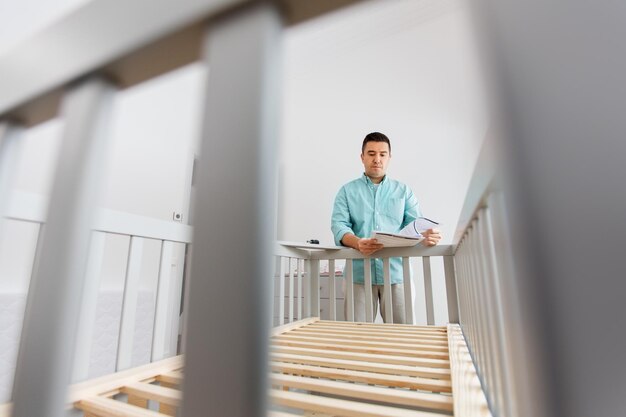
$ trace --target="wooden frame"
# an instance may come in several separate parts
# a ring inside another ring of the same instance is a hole
[[[270,336],[269,375],[271,408],[269,416],[278,417],[316,413],[338,414],[344,416],[401,416],[432,417],[444,415],[491,417],[487,402],[460,327],[455,324],[444,326],[418,326],[324,321],[316,318],[308,318],[272,329]],[[131,417],[175,416],[183,395],[180,390],[183,378],[183,356],[178,356],[77,384],[71,387],[68,403],[92,417],[124,416]],[[305,348],[289,346],[286,341],[317,340]],[[10,417],[10,404],[0,405],[0,417]],[[127,401],[115,399],[120,394],[127,394]]]

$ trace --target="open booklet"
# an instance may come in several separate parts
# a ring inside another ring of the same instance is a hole
[[[407,247],[416,245],[424,239],[422,232],[435,227],[439,226],[439,223],[424,217],[420,217],[410,223],[397,233],[380,232],[376,231],[372,233],[372,238],[375,238],[386,247]]]

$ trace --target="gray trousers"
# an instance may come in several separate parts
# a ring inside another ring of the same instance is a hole
[[[405,324],[405,309],[403,284],[393,284],[391,287],[393,323]],[[353,283],[354,305],[354,318],[355,322],[366,322],[365,301],[365,288],[363,284],[359,284]],[[386,317],[385,310],[384,285],[372,285],[372,310],[374,320],[377,314],[378,306],[379,302],[381,306],[381,315],[385,323],[391,323],[390,318]],[[344,302],[344,317],[348,317],[347,312],[347,302]]]

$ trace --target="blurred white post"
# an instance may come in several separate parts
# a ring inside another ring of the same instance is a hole
[[[157,294],[155,309],[152,343],[151,362],[175,355],[176,352],[171,350],[173,344],[171,338],[174,332],[168,331],[171,324],[172,316],[178,317],[178,312],[172,308],[174,298],[180,299],[180,293],[176,292],[176,285],[171,285],[176,282],[177,277],[172,277],[172,262],[174,247],[174,243],[170,241],[161,241],[161,253],[159,267]]]
[[[93,342],[93,333],[97,316],[97,309],[102,265],[104,256],[106,238],[106,234],[101,232],[92,232],[89,258],[85,275],[85,287],[83,293],[77,338],[76,351],[74,359],[74,365],[72,383],[79,382],[88,379],[91,355],[91,350]]]
[[[194,252],[189,295],[185,377],[183,385],[182,416],[251,417],[266,415],[267,391],[267,354],[270,325],[269,318],[271,264],[275,214],[274,205],[278,124],[280,65],[279,48],[282,24],[276,5],[259,1],[243,7],[210,22],[204,44],[205,60],[209,67],[205,116],[197,174],[193,244]],[[233,303],[232,296],[238,296],[241,302]]]
[[[66,121],[49,206],[46,226],[36,268],[31,280],[19,352],[13,396],[14,404],[13,417],[60,417],[64,415],[68,384],[70,379],[88,252],[91,225],[106,155],[106,134],[111,123],[109,116],[114,89],[109,83],[97,78],[89,78],[72,87],[63,99],[61,114]]]
[[[283,326],[284,322],[285,314],[284,308],[285,304],[285,259],[282,257],[280,257],[280,262],[278,282],[278,289],[279,287],[278,294],[278,324]]]
[[[117,355],[117,360],[116,371],[124,370],[132,366],[132,354],[138,302],[139,290],[143,257],[143,249],[144,239],[133,235],[130,240],[123,299]]]

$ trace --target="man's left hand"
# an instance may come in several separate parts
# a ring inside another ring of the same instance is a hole
[[[425,246],[434,246],[438,244],[442,237],[440,231],[437,229],[429,229],[421,233],[424,237],[424,238],[421,243]]]

